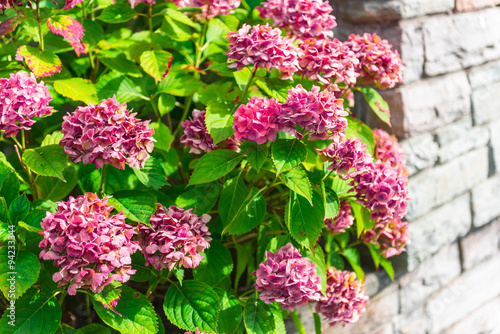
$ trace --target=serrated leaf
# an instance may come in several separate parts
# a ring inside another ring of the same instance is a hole
[[[13,170],[11,173],[10,169],[5,170],[4,168],[5,173],[0,174],[0,196],[5,199],[6,204],[10,204],[13,200],[19,196],[19,191],[20,187],[19,180],[16,174]]]
[[[40,271],[40,263],[37,256],[29,252],[17,250],[13,253],[7,245],[11,244],[7,242],[0,249],[0,288],[7,300],[13,300],[17,299],[21,296],[37,281]],[[16,258],[12,258],[12,264],[9,264],[10,257],[11,255]],[[13,292],[10,284],[15,284],[15,289]]]
[[[132,169],[135,174],[141,183],[148,187],[155,189],[159,189],[164,186],[169,184],[166,180],[165,172],[159,160],[151,156],[146,161],[143,169],[139,170],[134,168]]]
[[[157,91],[159,93],[163,93],[170,94],[176,96],[188,96],[196,92],[199,88],[203,86],[203,82],[202,82],[187,74],[180,72],[174,72],[169,74],[159,83]]]
[[[165,15],[176,21],[180,22],[186,25],[193,27],[195,27],[195,23],[187,16],[179,11],[172,8],[166,8],[165,11]]]
[[[220,308],[219,319],[217,325],[217,329],[218,333],[231,333],[237,328],[240,323],[242,319],[242,307],[239,302],[236,298],[230,296],[227,292],[220,288],[214,288],[215,291],[218,295],[220,300],[219,310]]]
[[[353,269],[356,274],[358,280],[359,280],[363,281],[365,275],[361,265],[360,255],[357,249],[353,248],[348,248],[350,249],[347,249],[341,253],[347,260]]]
[[[233,125],[234,119],[232,113],[233,108],[235,107],[234,103],[225,100],[221,98],[215,98],[207,102],[209,103],[207,105],[206,112],[205,123],[209,133],[213,140],[213,144],[215,145],[224,140],[228,138],[234,134]]]
[[[214,207],[221,192],[222,187],[219,183],[213,182],[211,183],[199,185],[192,187],[185,192],[178,196],[175,202],[175,205],[181,208],[188,209],[193,208],[195,213],[199,215],[207,213]]]
[[[183,23],[173,19],[169,16],[165,16],[165,20],[163,24],[161,29],[173,40],[181,42],[186,41],[190,39],[192,35],[192,31],[189,25]]]
[[[51,76],[56,73],[60,72],[62,68],[62,64],[59,58],[54,53],[47,51],[40,51],[39,49],[25,45],[23,45],[17,49],[16,60],[20,57],[25,60],[27,65],[31,71],[38,77],[44,77]]]
[[[302,162],[306,161],[307,155],[307,147],[301,142],[297,139],[278,139],[273,143],[272,148],[272,158],[277,170],[277,175],[284,171],[287,171],[296,167]]]
[[[219,307],[220,301],[218,295],[211,287],[204,283],[190,280],[183,282],[182,287],[175,284],[171,285],[166,294],[163,307],[167,318],[175,325],[184,330],[195,331],[197,327],[200,332],[211,332],[215,334],[217,327]]]
[[[347,138],[360,138],[363,143],[366,144],[366,148],[367,152],[373,155],[374,149],[374,140],[373,131],[365,124],[359,120],[355,118],[349,116],[345,118],[347,118],[348,122],[348,126],[345,131]]]
[[[87,52],[85,47],[82,43],[82,39],[85,31],[83,27],[79,22],[72,18],[68,16],[64,15],[55,15],[49,17],[47,21],[47,25],[51,32],[54,34],[63,36],[68,43],[72,46],[78,56],[83,52],[83,53]]]
[[[250,297],[245,304],[244,313],[244,322],[246,330],[250,334],[268,334],[272,333],[275,329],[275,325],[274,321],[270,321],[270,319],[273,319],[273,314],[269,306],[261,300],[254,297]]]
[[[142,95],[136,86],[129,78],[116,72],[112,72],[105,75],[100,78],[98,83],[95,85],[98,97],[101,100],[106,99],[116,94],[116,99],[122,103],[130,102],[135,99],[140,98],[144,100],[148,100],[148,98]]]
[[[92,104],[96,105],[99,101],[97,95],[97,91],[95,86],[89,80],[81,78],[72,78],[68,79],[58,80],[54,82],[54,88],[56,92],[66,97],[76,101],[81,101],[87,104]]]
[[[125,54],[120,54],[112,58],[102,57],[98,60],[103,63],[107,67],[117,72],[135,77],[140,77],[142,76],[141,72],[135,62],[132,61],[126,58]]]
[[[382,97],[374,88],[370,87],[360,87],[359,89],[363,94],[366,100],[371,108],[380,119],[385,123],[391,126],[390,117],[391,117],[389,107],[387,103]]]
[[[225,277],[232,273],[233,267],[233,262],[229,250],[222,244],[216,241],[212,241],[209,248],[205,250],[205,256],[197,267],[193,269],[193,275],[195,280],[203,282],[211,286],[215,286]]]
[[[152,77],[158,82],[162,80],[168,73],[170,68],[173,57],[171,53],[163,50],[156,50],[152,51],[145,51],[141,54],[140,59],[140,64],[144,71]]]
[[[101,303],[104,307],[113,311],[113,312],[117,312],[113,304],[118,302],[120,298],[122,290],[121,287],[114,287],[114,286],[110,284],[106,286],[102,289],[104,290],[99,293],[91,293],[92,298],[96,301]]]
[[[126,22],[134,18],[137,14],[130,6],[129,4],[114,4],[106,7],[98,18],[98,19],[107,23],[119,23]]]
[[[325,296],[326,294],[327,282],[326,270],[327,270],[325,262],[325,256],[323,251],[321,247],[317,246],[314,250],[314,254],[309,250],[305,250],[304,255],[306,257],[314,263],[315,263],[315,266],[317,274],[321,277],[321,285],[322,289],[321,291]]]
[[[319,194],[313,191],[312,202],[313,206],[309,203],[307,199],[293,192],[290,193],[290,201],[288,205],[286,214],[288,226],[292,237],[302,245],[312,250],[314,248],[324,226],[324,215],[325,211],[322,198]]]
[[[189,181],[189,185],[191,185],[212,182],[224,176],[233,170],[243,157],[242,155],[230,150],[224,149],[220,150],[215,150],[207,153],[200,159]]]
[[[331,189],[326,187],[325,192],[325,218],[333,219],[338,215],[340,208],[339,198],[338,197],[336,193]]]
[[[0,36],[2,36],[10,33],[13,32],[19,23],[20,22],[19,17],[15,16],[14,16],[0,23]]]
[[[64,134],[61,133],[63,132],[58,131],[54,131],[54,132],[45,136],[41,144],[41,146],[58,145],[62,138],[63,138]]]
[[[287,334],[287,333],[283,317],[283,314],[281,308],[278,303],[273,303],[269,305],[274,319],[275,329],[274,334]]]
[[[83,26],[85,30],[85,34],[82,40],[83,44],[89,49],[93,49],[102,39],[104,34],[103,30],[100,24],[90,19],[83,19]]]
[[[9,207],[8,216],[9,219],[11,223],[15,224],[19,221],[23,220],[23,218],[25,218],[29,212],[30,207],[30,203],[25,194],[22,195],[13,200]]]
[[[290,80],[284,80],[277,78],[260,78],[256,81],[256,85],[264,91],[269,97],[277,99],[281,103],[286,102],[288,95],[288,90],[293,88]]]
[[[256,143],[252,143],[252,144],[247,150],[247,155],[248,161],[252,167],[256,169],[257,172],[259,172],[261,168],[267,159],[269,152],[268,147],[265,145],[259,145]]]
[[[59,179],[53,178],[54,177],[39,176],[37,181],[38,189],[41,198],[45,199],[49,199],[53,201],[59,201],[65,198],[76,186],[78,181],[78,177],[75,165],[71,164],[70,163],[69,167],[65,168],[63,172],[63,176],[66,181],[65,183]]]
[[[166,94],[161,94],[158,100],[158,107],[160,115],[163,116],[172,111],[175,107],[176,100],[174,96]]]
[[[143,255],[138,251],[131,255],[132,260],[132,264],[131,265],[133,270],[136,270],[135,274],[131,275],[131,279],[132,281],[141,282],[149,281],[151,277],[151,270],[152,266],[148,267],[145,264],[145,259]]]
[[[280,174],[279,178],[283,181],[288,188],[300,195],[304,197],[312,204],[312,190],[310,182],[304,169],[300,165],[299,167],[286,172]]]
[[[243,234],[251,230],[259,224],[264,219],[266,211],[267,203],[262,194],[262,193],[265,188],[258,190],[256,188],[252,187],[249,194],[237,209],[234,214],[234,216],[228,216],[224,223],[225,229],[224,227],[223,233],[235,235]]]
[[[25,217],[24,217],[22,221],[28,226],[29,226],[31,230],[35,231],[37,233],[43,231],[40,224],[42,219],[46,217],[47,211],[41,210],[33,210]]]
[[[116,307],[116,313],[111,310],[104,308],[101,302],[96,301],[92,298],[91,300],[95,310],[104,323],[113,328],[119,331],[123,334],[154,334],[158,333],[158,317],[152,305],[146,297],[137,291],[123,284],[121,298]]]
[[[170,128],[160,122],[154,122],[149,124],[149,127],[154,129],[155,131],[153,137],[156,141],[154,145],[155,148],[167,151],[169,151],[171,147],[171,145],[175,138],[174,137],[171,132]]]
[[[28,149],[24,151],[22,158],[24,164],[30,168],[37,174],[44,176],[56,177],[64,181],[66,181],[63,175],[63,171],[68,165],[68,155],[64,153],[64,149],[58,145],[50,145],[41,147],[33,149]]]
[[[134,190],[128,190],[124,191],[115,192],[112,197],[108,199],[109,204],[112,204],[117,211],[123,211],[127,218],[133,221],[140,222],[149,225],[149,221],[152,215],[156,210],[156,200],[154,196],[144,191]]]

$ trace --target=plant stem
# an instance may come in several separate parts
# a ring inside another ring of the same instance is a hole
[[[358,241],[355,241],[349,244],[344,248],[347,249],[348,249],[353,247],[357,245],[362,243],[362,241],[360,240],[356,240]]]
[[[150,4],[149,7],[149,13],[148,17],[149,19],[149,23],[150,41],[150,49],[153,50],[154,48],[153,37],[153,33],[152,12],[153,4]]]
[[[90,306],[90,297],[89,295],[85,295],[85,314],[87,318],[87,322],[88,324],[92,323],[91,309]]]
[[[290,312],[290,314],[295,325],[299,334],[307,334],[299,317],[296,310],[292,312]]]
[[[99,194],[104,194],[105,190],[105,180],[106,176],[107,164],[105,164],[102,168],[101,172],[101,176],[99,190]]]
[[[40,9],[39,5],[39,1],[37,1],[35,2],[36,6],[36,11],[38,26],[39,41],[39,45],[42,52],[44,49],[44,44],[42,32],[41,21]]]
[[[321,324],[321,320],[319,314],[318,314],[314,312],[313,313],[315,328],[315,333],[318,334],[322,334]],[[311,312],[312,310],[312,305],[311,307]]]
[[[158,285],[160,281],[161,277],[161,274],[155,281],[148,289],[145,296],[147,297],[145,298],[149,298],[149,297],[154,291]]]
[[[245,98],[248,91],[254,78],[256,74],[257,68],[255,65],[252,71],[252,74],[241,96],[242,97],[239,97],[237,102],[241,102],[240,101],[244,102],[244,98]]]
[[[322,182],[326,180],[327,178],[328,180],[328,177],[334,172],[333,168],[326,176],[325,174],[325,178],[324,176],[322,180],[321,179]]]

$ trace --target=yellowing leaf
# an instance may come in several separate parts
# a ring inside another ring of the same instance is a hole
[[[18,48],[16,55],[16,60],[20,61],[25,60],[27,65],[34,74],[38,77],[44,77],[51,76],[56,73],[60,72],[62,68],[62,64],[60,60],[54,53],[47,51],[41,51],[36,48],[24,45]]]
[[[84,29],[82,25],[74,19],[68,16],[62,15],[58,15],[49,18],[47,22],[48,27],[52,33],[63,36],[74,49],[78,57],[82,52],[85,53],[86,49],[82,43],[82,39],[84,35]]]

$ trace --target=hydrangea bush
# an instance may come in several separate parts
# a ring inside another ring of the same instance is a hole
[[[352,35],[345,42],[333,37],[337,22],[326,0],[249,1],[229,0],[57,0],[1,1],[0,6],[0,246],[1,333],[173,333],[260,334],[285,333],[284,321],[293,321],[299,333],[306,333],[296,309],[305,306],[312,312],[318,334],[322,326],[341,326],[356,322],[367,308],[363,268],[383,268],[392,279],[394,274],[390,258],[403,252],[410,239],[404,219],[408,202],[405,156],[395,137],[381,129],[371,129],[355,117],[354,94],[363,95],[387,130],[390,126],[390,108],[375,89],[390,89],[402,81],[403,66],[397,51],[377,34]]]

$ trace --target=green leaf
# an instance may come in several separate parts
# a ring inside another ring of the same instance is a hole
[[[379,93],[373,88],[369,87],[360,87],[359,89],[363,94],[370,107],[381,120],[390,126],[391,126],[390,119],[390,115],[389,106]]]
[[[325,218],[333,219],[337,216],[340,209],[340,206],[339,199],[336,193],[331,189],[326,187],[325,192]]]
[[[199,185],[192,187],[188,190],[180,195],[175,201],[175,205],[181,208],[187,209],[194,208],[194,212],[198,215],[202,214],[207,213],[214,207],[221,192],[222,187],[219,183],[213,182],[211,183]]]
[[[324,226],[324,218],[325,210],[321,196],[317,193],[313,191],[312,202],[313,206],[309,203],[307,199],[292,192],[290,194],[290,202],[287,208],[286,216],[288,221],[288,226],[292,237],[298,241],[302,245],[312,250],[316,244],[319,237]]]
[[[112,334],[110,328],[102,325],[93,323],[81,328],[79,328],[80,334]]]
[[[119,23],[126,22],[134,18],[138,14],[127,4],[114,4],[106,7],[98,18],[98,19],[107,23]]]
[[[312,204],[312,190],[310,182],[305,171],[302,167],[301,167],[282,173],[279,177],[285,184],[288,188],[300,195],[304,197]]]
[[[116,287],[112,285],[114,284],[110,284],[106,286],[105,286],[103,290],[99,293],[95,293],[91,292],[91,295],[94,300],[101,303],[104,307],[104,304],[108,308],[112,310],[116,310],[114,306],[112,306],[112,302],[117,301],[119,301],[122,292],[121,287]]]
[[[331,188],[337,195],[337,196],[341,198],[349,195],[349,191],[352,187],[349,185],[350,181],[341,179],[340,177],[333,177],[332,182]]]
[[[258,144],[254,142],[247,150],[247,155],[248,161],[253,168],[255,168],[258,173],[267,159],[269,152],[268,147],[265,145],[258,145]]]
[[[132,61],[126,58],[125,54],[120,54],[112,58],[102,57],[98,58],[105,66],[119,73],[124,74],[135,77],[140,77],[142,76],[141,72],[135,62]]]
[[[195,23],[187,16],[179,11],[172,8],[166,8],[165,11],[165,15],[176,21],[192,27],[195,27]]]
[[[374,142],[373,131],[365,124],[359,120],[355,118],[349,116],[345,118],[347,118],[348,122],[348,126],[345,131],[348,138],[355,138],[359,137],[366,146],[367,152],[373,155],[374,149]]]
[[[24,194],[14,199],[16,200],[13,200],[9,207],[8,216],[9,219],[11,223],[15,224],[20,221],[21,221],[26,217],[29,212],[30,207],[30,203],[25,194]]]
[[[127,77],[118,73],[114,72],[110,72],[100,78],[98,83],[96,85],[97,93],[100,100],[106,99],[115,95],[117,100],[121,103],[129,102],[138,98],[148,100],[148,98],[142,95],[134,83]]]
[[[238,86],[242,92],[246,90],[245,89],[252,75],[252,71],[247,67],[244,67],[243,69],[239,71],[233,72],[233,75]],[[241,101],[242,103],[247,102],[245,101]]]
[[[163,93],[170,94],[176,96],[189,96],[195,92],[201,87],[202,87],[204,83],[187,74],[180,72],[171,72],[162,80],[158,86],[157,93]]]
[[[8,212],[8,207],[4,197],[0,197],[0,222],[7,224],[5,225],[10,225],[6,223],[9,223]]]
[[[321,247],[319,246],[314,249],[314,254],[309,250],[305,250],[304,256],[316,264],[315,266],[317,274],[321,277],[321,285],[322,289],[321,291],[325,296],[326,294],[327,282],[326,270],[327,270],[325,262],[325,256],[323,251]]]
[[[233,125],[234,119],[232,115],[232,111],[235,107],[234,103],[225,100],[221,98],[215,98],[207,102],[206,114],[205,123],[209,133],[213,140],[213,144],[215,145],[224,140],[228,138],[234,134]]]
[[[250,297],[245,304],[244,313],[244,322],[246,330],[250,334],[269,334],[273,333],[275,329],[275,325],[274,321],[270,321],[270,319],[273,319],[273,313],[268,305],[261,300],[254,297]]]
[[[277,174],[297,167],[300,163],[305,161],[307,157],[307,149],[305,145],[297,139],[278,139],[273,143],[272,148],[272,158],[277,170]]]
[[[172,143],[175,139],[171,132],[170,128],[160,122],[154,122],[149,124],[149,127],[154,129],[155,131],[153,137],[156,141],[154,145],[155,148],[167,151],[167,153],[170,149]]]
[[[82,44],[87,45],[91,48],[95,47],[103,38],[104,33],[102,28],[101,25],[94,21],[90,19],[84,19],[83,22],[83,26],[85,30],[85,33],[82,39]]]
[[[267,204],[265,199],[261,194],[265,188],[261,189],[260,191],[253,187],[243,203],[239,206],[233,216],[228,216],[225,222],[225,226],[223,233],[235,235],[243,234],[251,230],[264,220]]]
[[[219,214],[223,222],[227,222],[233,218],[237,213],[239,209],[245,201],[249,193],[248,189],[242,179],[241,174],[233,178],[227,180],[224,184],[221,194],[219,202]]]
[[[273,315],[275,327],[275,331],[272,333],[279,334],[287,334],[286,328],[284,323],[283,314],[280,305],[275,302],[269,305],[269,306]]]
[[[209,248],[205,250],[205,256],[197,267],[193,271],[193,275],[195,280],[204,282],[211,286],[215,286],[225,277],[232,273],[233,267],[233,262],[229,250],[219,242],[216,241],[212,241]]]
[[[55,297],[52,297],[53,291],[45,291],[39,292],[37,288],[33,288],[15,302],[15,326],[8,323],[14,319],[9,318],[10,312],[7,308],[0,321],[0,332],[3,334],[45,334],[54,333],[57,329],[61,320],[62,313],[60,305]]]
[[[233,297],[229,296],[227,292],[220,288],[214,288],[215,292],[218,294],[220,301],[219,310],[220,308],[219,319],[217,325],[217,333],[231,333],[237,328],[240,323],[242,319],[242,307],[237,299]]]
[[[92,104],[96,105],[99,101],[96,88],[89,80],[81,78],[72,78],[68,79],[58,80],[54,82],[54,88],[56,92],[66,97],[76,101],[81,101],[87,104]]]
[[[175,284],[171,285],[166,294],[163,307],[167,317],[173,324],[182,329],[191,331],[195,331],[198,326],[199,332],[216,332],[219,315],[219,307],[220,301],[218,295],[211,287],[204,283],[190,280],[183,282],[182,287]]]
[[[334,267],[339,270],[344,270],[345,265],[344,262],[343,258],[338,254],[332,251],[330,255],[330,261],[329,265],[333,266]]]
[[[192,31],[189,25],[180,22],[175,20],[168,16],[167,15],[161,29],[165,32],[167,36],[173,40],[182,42],[183,41],[188,41],[192,35]]]
[[[116,307],[116,313],[111,310],[104,308],[101,302],[97,302],[92,298],[91,300],[95,310],[104,323],[124,334],[154,334],[158,333],[158,317],[152,305],[146,297],[130,287],[123,285],[120,299]]]
[[[38,233],[39,232],[43,231],[40,224],[42,219],[46,217],[47,211],[43,210],[33,210],[21,221],[25,224],[30,227],[30,229]]]
[[[164,186],[169,184],[166,180],[165,172],[159,160],[151,156],[145,161],[144,169],[138,170],[134,168],[132,169],[135,174],[141,183],[148,187],[158,189]]]
[[[144,191],[134,190],[128,190],[124,191],[120,191],[113,194],[113,197],[109,198],[108,202],[114,206],[117,211],[123,211],[127,218],[133,221],[143,223],[149,225],[149,221],[152,215],[156,210],[156,200],[154,196]]]
[[[11,172],[9,170],[4,173],[0,175],[0,196],[5,198],[6,204],[10,204],[13,200],[19,196],[19,191],[20,187],[19,180],[15,171]]]
[[[352,212],[353,212],[356,224],[357,234],[358,238],[360,237],[363,232],[364,231],[372,229],[374,225],[374,221],[370,218],[370,211],[364,207],[364,206],[359,203],[352,201],[350,203],[352,208]]]
[[[140,282],[149,281],[151,277],[151,269],[149,269],[153,267],[147,267],[145,264],[145,259],[143,255],[138,251],[131,255],[132,261],[132,269],[136,270],[136,273],[132,275],[130,279],[133,281]]]
[[[288,95],[288,90],[293,88],[290,80],[282,80],[278,78],[260,78],[256,81],[256,85],[264,91],[268,96],[272,98],[276,98],[280,103],[286,102]]]
[[[371,255],[374,262],[375,267],[378,271],[380,265],[382,266],[387,273],[391,280],[394,280],[394,269],[390,260],[387,259],[380,251],[380,246],[372,244],[366,244],[369,250]]]
[[[45,136],[41,144],[41,146],[58,145],[59,145],[60,142],[64,135],[62,132],[58,131],[54,131],[54,132]]]
[[[55,333],[56,334],[81,334],[80,330],[69,326],[69,325],[62,323],[64,324],[61,324]]]
[[[172,53],[162,50],[155,50],[153,51],[145,51],[141,54],[140,59],[140,64],[143,69],[147,73],[152,77],[159,83],[167,74],[170,68],[171,62],[173,58]]]
[[[381,256],[380,263],[380,264],[384,269],[390,278],[394,281],[394,269],[391,261],[386,258],[383,256]]]
[[[32,72],[38,77],[47,77],[60,72],[62,68],[62,64],[58,56],[53,53],[49,51],[41,51],[37,48],[32,47],[24,45],[17,50],[17,54],[23,57],[27,65]]]
[[[23,163],[30,168],[37,174],[44,176],[56,177],[65,182],[66,181],[63,175],[63,171],[68,165],[68,155],[64,153],[64,149],[58,145],[50,145],[31,149],[25,150],[22,157]]]
[[[207,153],[200,159],[189,181],[189,185],[191,185],[212,182],[224,176],[233,170],[243,157],[242,155],[230,150],[224,149],[220,150],[215,150]]]
[[[74,189],[77,184],[78,178],[77,172],[74,164],[72,164],[63,171],[63,176],[66,182],[60,180],[52,177],[40,176],[37,181],[38,190],[41,198],[45,199],[49,199],[53,201],[59,201],[63,199]]]
[[[360,255],[357,249],[353,248],[348,248],[350,249],[347,249],[341,253],[347,260],[353,269],[356,274],[358,280],[363,280],[365,275],[361,265]]]
[[[176,100],[174,96],[166,94],[161,94],[158,100],[158,108],[161,116],[165,115],[174,109],[175,107]]]
[[[17,299],[21,296],[37,281],[40,271],[40,263],[37,256],[32,253],[24,251],[14,251],[9,248],[10,243],[6,242],[3,247],[0,248],[0,288],[7,300],[13,300]],[[15,286],[14,291],[11,287],[11,284]]]

